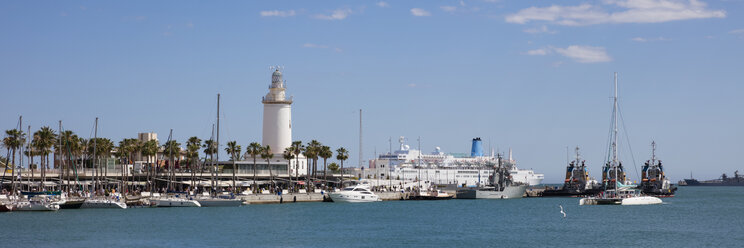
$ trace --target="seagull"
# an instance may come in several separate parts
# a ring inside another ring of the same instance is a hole
[[[559,205],[560,209],[560,212],[563,216],[563,218],[566,218],[566,213],[565,213],[563,208],[562,205]]]

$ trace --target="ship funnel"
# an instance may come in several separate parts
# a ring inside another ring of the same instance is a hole
[[[480,137],[479,137],[472,139],[471,156],[472,157],[482,157],[483,155],[482,142]]]

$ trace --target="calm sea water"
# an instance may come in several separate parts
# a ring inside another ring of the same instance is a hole
[[[577,198],[531,198],[508,200],[393,201],[362,204],[302,203],[275,205],[252,205],[235,208],[147,208],[120,210],[97,209],[63,210],[48,213],[14,212],[0,214],[0,247],[103,247],[108,246],[185,247],[323,247],[444,246],[559,247],[596,247],[600,246],[631,247],[649,246],[660,247],[744,247],[744,187],[681,187],[676,197],[664,199],[665,204],[653,206],[578,206]],[[558,205],[563,206],[568,215],[563,219]]]

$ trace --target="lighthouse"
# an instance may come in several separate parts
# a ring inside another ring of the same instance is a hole
[[[271,84],[269,87],[269,92],[263,97],[262,102],[264,106],[263,115],[263,123],[262,146],[270,146],[273,154],[281,154],[286,148],[291,146],[292,136],[291,107],[292,101],[291,97],[288,99],[285,94],[285,87],[282,73],[278,68],[273,72]]]

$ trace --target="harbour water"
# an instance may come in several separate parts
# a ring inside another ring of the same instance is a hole
[[[51,212],[9,212],[0,214],[0,247],[104,247],[108,246],[187,247],[333,247],[440,246],[565,247],[637,247],[644,246],[667,247],[741,247],[744,242],[744,187],[682,187],[674,198],[664,198],[664,205],[636,206],[578,206],[578,198],[529,198],[509,200],[391,201],[355,204],[323,203],[304,203],[251,205],[235,208],[154,208],[114,209],[80,209]],[[568,217],[563,218],[558,205],[563,206]]]

